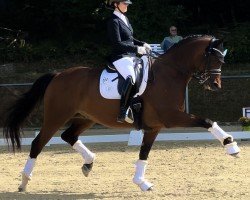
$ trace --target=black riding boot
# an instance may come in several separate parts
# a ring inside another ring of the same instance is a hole
[[[120,113],[117,119],[117,123],[118,122],[122,123],[126,121],[126,120],[124,119],[129,118],[128,122],[129,121],[133,121],[133,119],[130,119],[132,117],[128,116],[127,115],[127,110],[129,105],[130,99],[130,95],[133,85],[133,81],[131,76],[129,76],[125,81],[124,85],[122,89],[122,91],[120,103]],[[129,122],[131,123],[133,122]]]

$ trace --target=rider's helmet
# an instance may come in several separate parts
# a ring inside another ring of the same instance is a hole
[[[114,3],[118,3],[123,2],[127,4],[132,4],[131,0],[108,0],[108,3],[110,6],[114,4]]]

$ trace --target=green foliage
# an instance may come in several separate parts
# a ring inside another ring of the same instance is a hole
[[[229,53],[227,57],[227,61],[231,63],[246,63],[250,61],[249,59],[250,49],[250,23],[241,23],[243,24],[238,24],[230,29],[230,33],[226,38],[226,47],[228,47],[229,51]]]
[[[241,117],[238,121],[240,122],[242,126],[244,126],[248,127],[249,126],[250,128],[250,118],[246,117]]]
[[[27,46],[20,48],[6,48],[4,52],[2,50],[0,57],[2,63],[13,61],[22,61],[29,62],[78,56],[93,58],[95,60],[103,60],[106,54],[108,54],[106,31],[106,20],[112,11],[99,8],[103,0],[46,0],[40,1],[26,0],[22,1],[18,0],[2,0],[0,11],[1,25],[17,30],[21,29],[27,33]],[[184,36],[192,34],[211,34],[225,38],[225,47],[229,49],[229,53],[226,59],[227,63],[249,63],[250,32],[249,11],[244,0],[236,2],[224,0],[218,1],[212,0],[204,1],[188,0],[190,1],[176,0],[134,0],[133,5],[129,6],[127,15],[133,25],[135,37],[143,41],[150,43],[160,43],[169,33],[169,27],[172,25],[177,25],[180,35]]]
[[[198,116],[207,117],[215,121],[232,122],[236,122],[242,115],[242,107],[249,107],[250,92],[249,94],[250,83],[250,79],[241,79],[222,79],[222,89],[216,92],[205,91],[202,86],[198,84],[196,80],[193,79],[189,84],[188,89],[189,87],[189,99],[190,113],[194,114]],[[224,73],[223,73],[225,75],[229,75]]]
[[[179,23],[187,18],[187,16],[185,13],[184,7],[180,5],[174,6],[170,4],[171,0],[157,0],[159,1],[151,0],[145,0],[147,1],[138,0],[130,7],[128,15],[131,21],[134,25],[135,33],[140,39],[149,42],[160,43],[163,39],[163,38],[169,34],[169,27],[172,25],[178,25]]]

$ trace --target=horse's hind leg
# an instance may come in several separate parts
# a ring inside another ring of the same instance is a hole
[[[135,174],[133,180],[134,183],[138,185],[141,189],[143,191],[147,191],[152,189],[153,184],[149,182],[144,178],[146,170],[147,164],[148,164],[147,159],[152,146],[157,136],[160,129],[156,129],[149,131],[145,131],[140,151],[139,158],[136,163],[135,165],[136,169]]]
[[[26,163],[22,172],[22,182],[18,188],[18,189],[20,192],[25,191],[29,180],[31,180],[32,174],[36,161],[36,159],[39,154],[47,143],[49,141],[56,131],[56,130],[51,131],[45,133],[49,133],[51,134],[44,134],[45,132],[44,133],[43,127],[40,132],[32,142],[31,147],[31,149],[29,157],[26,162]]]
[[[90,151],[78,138],[81,133],[85,130],[86,130],[95,124],[93,121],[86,119],[76,118],[78,119],[74,119],[74,120],[69,128],[68,128],[62,133],[61,138],[68,143],[79,153],[80,153],[84,160],[84,164],[82,168],[82,170],[83,174],[87,177],[89,174],[93,166],[93,162],[95,158],[95,154]]]
[[[44,123],[40,131],[40,132],[32,142],[31,147],[29,158],[28,158],[26,163],[22,172],[22,182],[18,189],[20,190],[18,191],[25,191],[29,180],[31,180],[32,174],[32,172],[34,168],[37,156],[38,156],[44,147],[60,127],[64,125],[73,115],[75,113],[71,112],[72,113],[66,112],[62,113],[60,108],[55,109],[57,108],[54,105],[54,109],[50,109],[50,113],[46,112],[48,109],[46,109],[44,116]],[[61,113],[59,118],[58,113]]]

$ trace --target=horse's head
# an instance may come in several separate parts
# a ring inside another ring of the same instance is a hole
[[[199,71],[194,74],[194,77],[198,79],[200,84],[203,84],[205,89],[213,91],[215,91],[221,88],[221,67],[224,62],[224,58],[226,54],[227,50],[224,51],[223,46],[223,41],[218,39],[212,38],[209,43],[209,45],[205,48],[205,52],[202,55],[203,59],[201,64],[199,68]]]
[[[161,74],[170,73],[169,68],[165,66],[170,66],[170,69],[175,71],[183,76],[184,75],[186,83],[193,77],[198,79],[199,83],[203,85],[205,89],[215,91],[221,88],[221,67],[224,62],[224,58],[227,52],[223,48],[223,41],[207,35],[192,35],[185,38],[178,43],[169,48],[165,54],[161,55],[155,64],[159,70]]]

